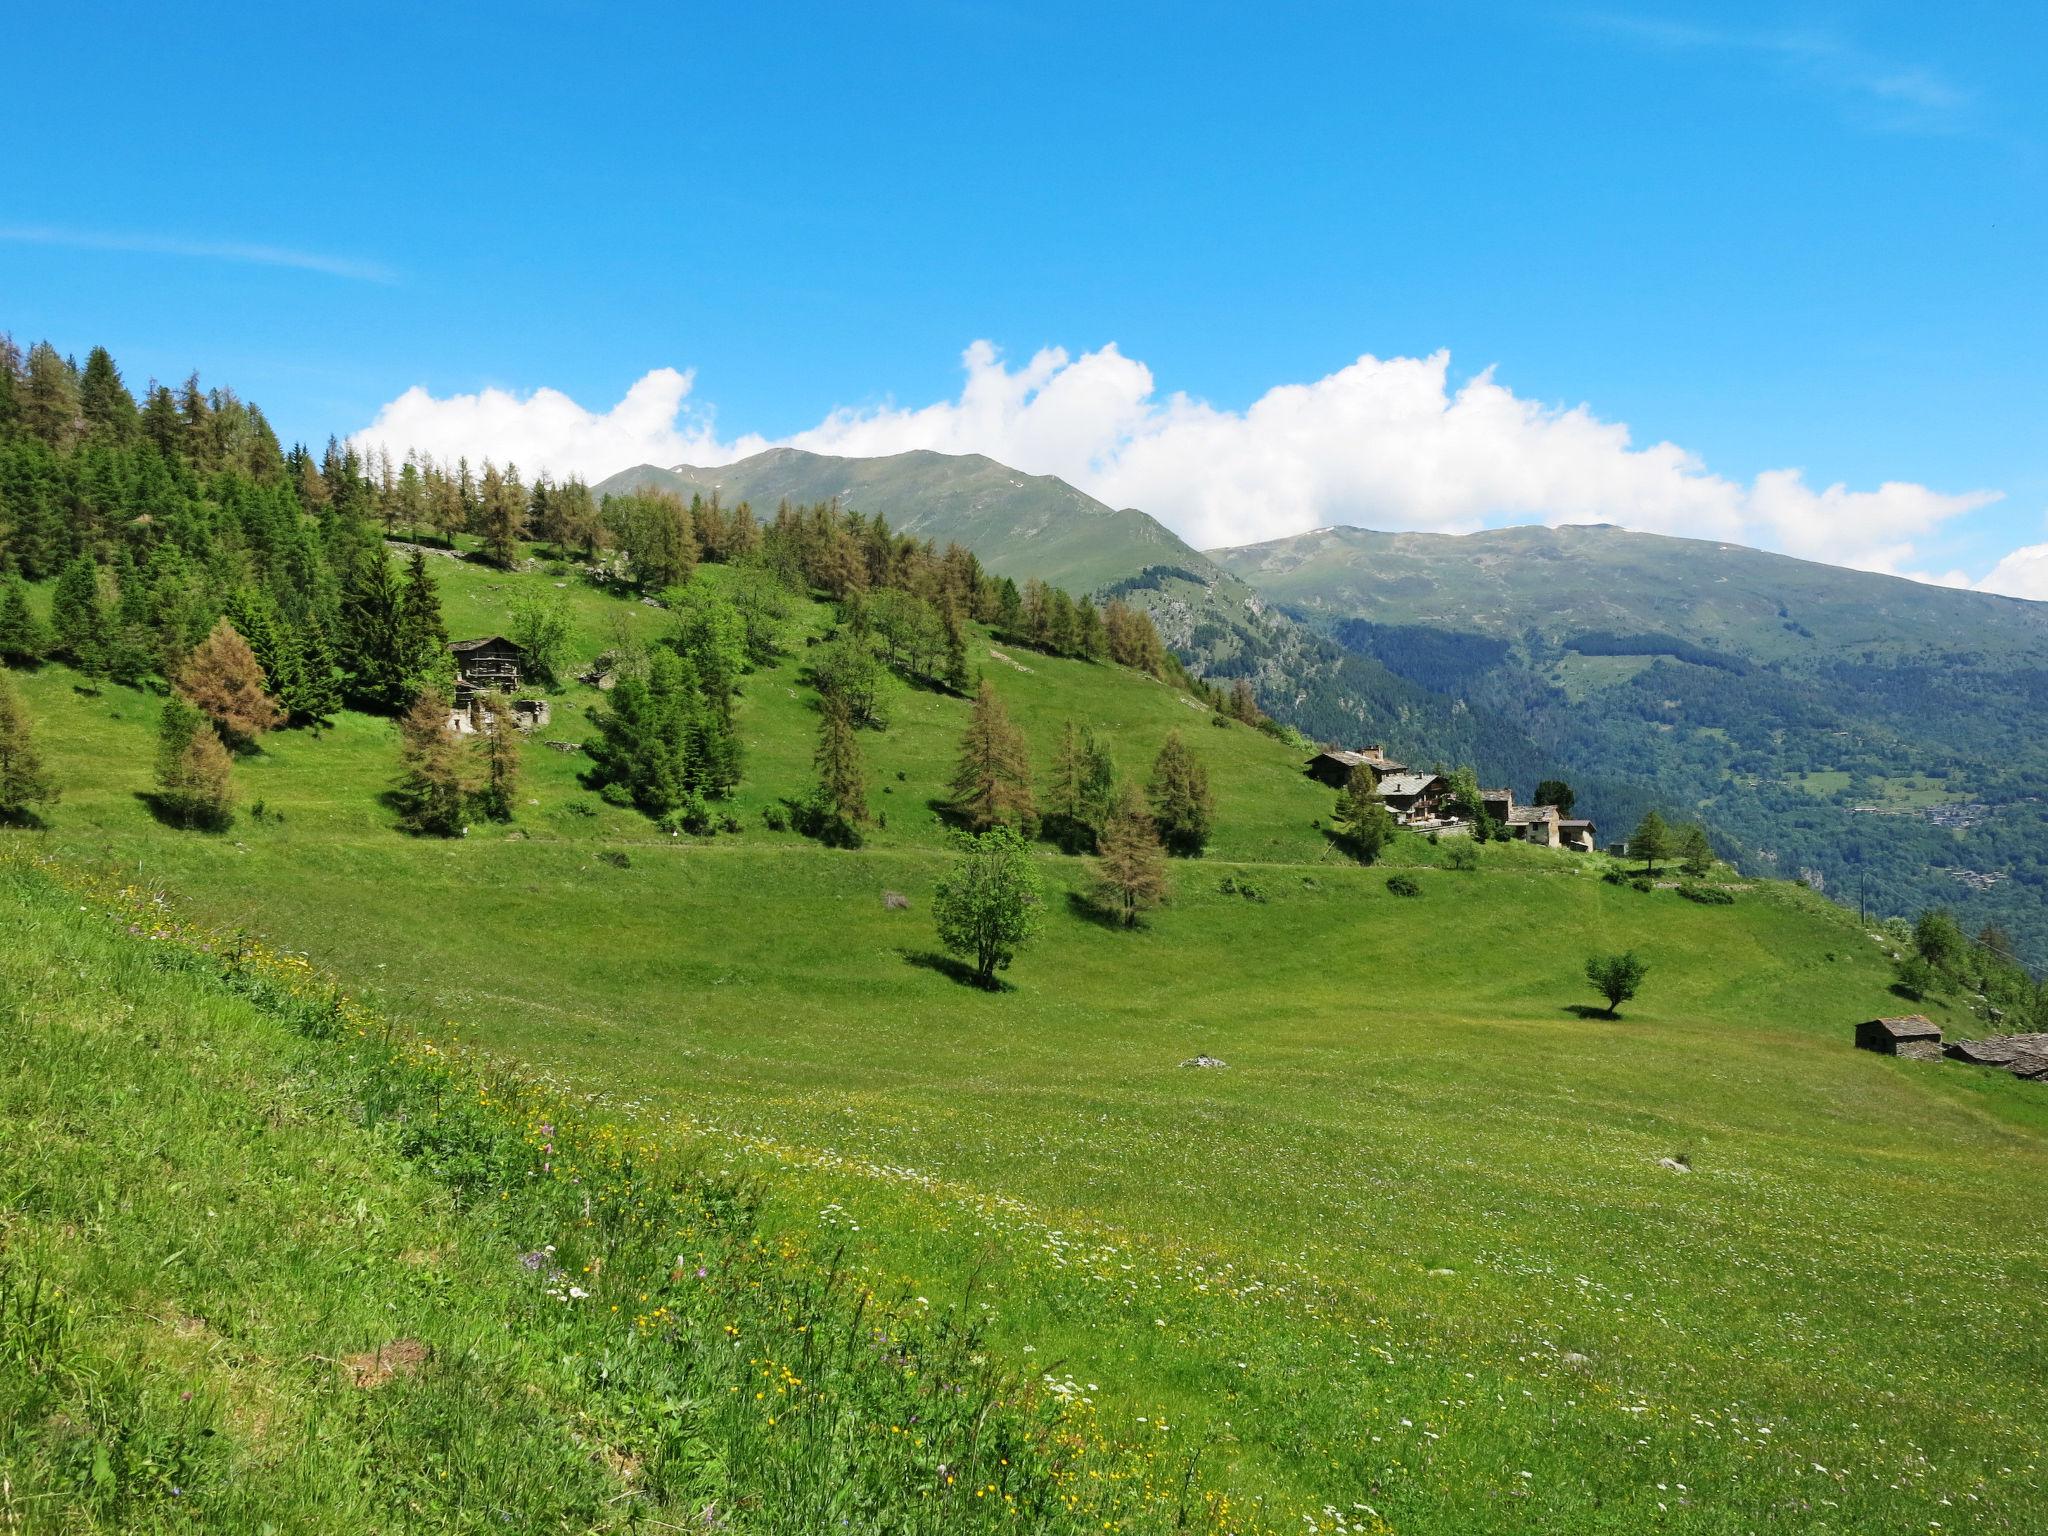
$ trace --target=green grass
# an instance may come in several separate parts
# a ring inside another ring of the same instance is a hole
[[[2047,1373],[2038,1190],[2048,1169],[2048,1094],[1996,1075],[1851,1051],[1852,1022],[1894,1008],[1884,957],[1846,914],[1792,886],[1751,885],[1717,909],[1601,882],[1604,859],[1489,846],[1477,875],[1435,869],[1436,849],[1403,837],[1380,870],[1348,866],[1313,825],[1334,803],[1281,745],[1241,727],[1217,729],[1170,689],[1122,671],[1015,653],[982,663],[1045,761],[1062,718],[1110,728],[1123,766],[1140,770],[1174,723],[1211,766],[1221,805],[1211,857],[1175,864],[1176,899],[1136,934],[1108,930],[1071,902],[1085,868],[1044,855],[1052,921],[994,997],[959,985],[936,963],[926,903],[944,862],[938,795],[966,706],[940,694],[905,692],[890,731],[866,739],[886,825],[861,852],[832,853],[760,826],[758,810],[806,783],[814,722],[797,655],[747,681],[741,835],[672,841],[576,785],[577,759],[535,749],[516,840],[491,827],[449,844],[405,840],[374,800],[393,762],[389,725],[351,716],[321,737],[286,735],[241,768],[245,796],[280,814],[212,838],[165,833],[140,805],[152,703],[114,688],[88,698],[54,667],[23,680],[68,793],[41,845],[175,892],[198,913],[306,952],[400,1017],[457,1021],[483,1045],[639,1102],[639,1113],[716,1166],[763,1179],[767,1230],[842,1243],[862,1273],[974,1312],[1004,1360],[1087,1396],[1107,1437],[1203,1451],[1203,1474],[1288,1522],[1328,1506],[1405,1531],[2035,1529],[2048,1514],[2034,1432]],[[1650,959],[1645,995],[1609,1022],[1579,974],[1588,951],[1624,947]],[[486,630],[510,580],[455,566],[444,582],[456,631]],[[617,606],[577,593],[591,652]],[[1393,867],[1416,870],[1421,900],[1386,893]],[[545,735],[574,740],[574,691]],[[1254,882],[1263,902],[1218,890],[1226,875]],[[1179,1068],[1205,1051],[1227,1071]]]

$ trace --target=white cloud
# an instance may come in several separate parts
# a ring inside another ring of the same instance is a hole
[[[528,472],[551,471],[560,478],[575,474],[591,481],[638,463],[718,463],[761,450],[767,442],[755,436],[720,445],[708,415],[685,414],[694,374],[663,367],[646,373],[610,411],[590,411],[560,391],[542,387],[523,397],[499,388],[438,398],[416,385],[380,409],[374,421],[352,439],[361,448],[378,447],[399,459],[412,450],[438,461],[453,462],[457,457],[517,464]]]
[[[1975,585],[1978,590],[2037,600],[2048,600],[2048,542],[2018,548],[2007,554]]]
[[[838,411],[784,442],[823,453],[876,456],[915,448],[982,453],[1027,472],[1057,475],[1114,505],[1143,507],[1200,547],[1256,542],[1334,524],[1457,532],[1506,522],[1615,522],[1630,528],[1759,544],[1809,558],[1888,571],[1909,570],[1920,540],[1954,518],[1998,499],[1996,491],[1949,494],[1898,481],[1867,491],[1809,486],[1798,469],[1769,470],[1747,485],[1710,472],[1693,453],[1667,442],[1635,447],[1625,424],[1517,396],[1489,370],[1453,388],[1448,353],[1385,360],[1368,355],[1320,380],[1276,387],[1239,412],[1176,394],[1159,396],[1151,370],[1112,345],[1076,356],[1050,348],[1012,369],[990,343],[976,341],[963,355],[965,380],[958,398],[921,406]],[[498,391],[439,400],[416,388],[386,407],[360,439],[449,458],[459,452],[596,477],[639,462],[720,464],[767,446],[762,438],[719,441],[706,415],[683,415],[691,377],[665,368],[646,375],[612,411],[592,413],[554,390],[520,398]]]

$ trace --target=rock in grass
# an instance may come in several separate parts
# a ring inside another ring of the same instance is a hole
[[[1227,1068],[1227,1063],[1220,1059],[1203,1054],[1182,1061],[1178,1064],[1184,1068],[1207,1068],[1220,1069]]]
[[[894,911],[907,910],[910,905],[909,899],[902,893],[886,889],[882,894],[883,903],[886,910]]]
[[[1666,1170],[1683,1174],[1693,1171],[1685,1160],[1668,1157],[1659,1158],[1658,1166]]]

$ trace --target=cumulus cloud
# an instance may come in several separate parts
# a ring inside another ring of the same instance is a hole
[[[1145,508],[1199,547],[1251,543],[1332,524],[1458,532],[1501,523],[1607,521],[1638,529],[1754,543],[1806,557],[1888,571],[1910,570],[1920,541],[1950,520],[1998,499],[1991,490],[1951,494],[1896,481],[1868,490],[1809,485],[1799,469],[1772,469],[1746,484],[1711,472],[1694,454],[1668,441],[1637,447],[1624,423],[1518,396],[1489,370],[1453,386],[1449,354],[1383,359],[1368,355],[1314,382],[1276,386],[1240,412],[1158,389],[1149,367],[1111,345],[1075,356],[1053,347],[1012,368],[987,341],[966,349],[959,397],[926,405],[840,410],[783,442],[824,453],[877,456],[916,448],[981,453],[1031,473],[1054,474],[1114,505]],[[497,391],[439,400],[416,388],[385,408],[363,437],[391,448],[514,459],[523,466],[596,476],[639,462],[718,464],[760,449],[763,438],[719,441],[707,416],[685,414],[691,378],[666,368],[646,375],[612,411],[591,413],[554,390],[519,398]]]
[[[578,476],[593,480],[638,463],[721,463],[767,447],[766,439],[748,436],[728,444],[719,442],[709,415],[689,409],[694,373],[659,367],[645,375],[608,411],[591,411],[560,391],[543,387],[523,396],[497,388],[438,398],[417,385],[383,407],[369,426],[353,436],[358,447],[380,449],[399,459],[411,451],[440,462],[460,457],[516,464],[530,472],[546,470],[559,477]]]
[[[2048,542],[2017,548],[2003,557],[1975,586],[1980,590],[2016,597],[2048,601]]]

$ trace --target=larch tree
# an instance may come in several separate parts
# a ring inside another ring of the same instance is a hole
[[[160,723],[156,767],[157,802],[167,818],[186,828],[221,829],[231,821],[234,798],[231,757],[211,721],[195,706],[174,694],[165,703]]]
[[[508,569],[516,562],[518,541],[524,533],[525,500],[516,476],[487,461],[481,484],[473,530],[481,541],[484,559],[501,568]]]
[[[1654,874],[1658,863],[1671,855],[1672,843],[1669,828],[1658,812],[1653,809],[1646,812],[1629,839],[1627,849],[1628,857],[1643,861],[1649,874]]]
[[[508,823],[514,819],[521,771],[522,736],[509,710],[501,709],[495,713],[495,723],[475,737],[473,751],[476,765],[473,776],[476,783],[475,800],[478,810],[489,820]]]
[[[1711,874],[1716,858],[1710,838],[1704,827],[1696,823],[1687,825],[1678,833],[1673,854],[1680,862],[1684,872],[1688,877],[1698,878]]]
[[[950,783],[952,808],[971,829],[980,832],[999,825],[1013,826],[1026,836],[1035,831],[1037,818],[1027,743],[990,684],[984,678],[973,703],[968,727],[962,738],[958,762]]]
[[[860,840],[859,830],[869,819],[862,749],[844,701],[834,694],[823,696],[819,742],[813,759],[818,776],[813,802],[820,835],[835,846],[857,846]]]
[[[1094,871],[1097,901],[1120,917],[1125,926],[1134,926],[1140,913],[1165,902],[1169,889],[1165,854],[1149,810],[1133,786],[1121,786],[1114,807],[1100,833]]]
[[[208,717],[230,747],[245,749],[254,745],[261,736],[285,723],[286,713],[268,693],[267,680],[250,645],[225,616],[175,670],[172,681],[179,693]]]
[[[25,704],[7,673],[0,669],[0,822],[27,822],[33,815],[36,806],[56,803],[59,793],[55,780],[45,766],[33,739],[32,724]]]
[[[393,790],[403,828],[420,835],[455,836],[463,830],[464,812],[472,784],[458,737],[448,729],[450,707],[447,696],[432,686],[421,690],[399,722],[401,769]]]
[[[1335,817],[1340,834],[1355,858],[1362,864],[1373,864],[1395,831],[1394,819],[1377,791],[1377,776],[1367,764],[1361,763],[1354,766],[1340,795]]]
[[[1214,807],[1206,769],[1191,752],[1177,727],[1170,732],[1156,759],[1147,792],[1161,840],[1170,852],[1183,857],[1200,857],[1212,829]]]

